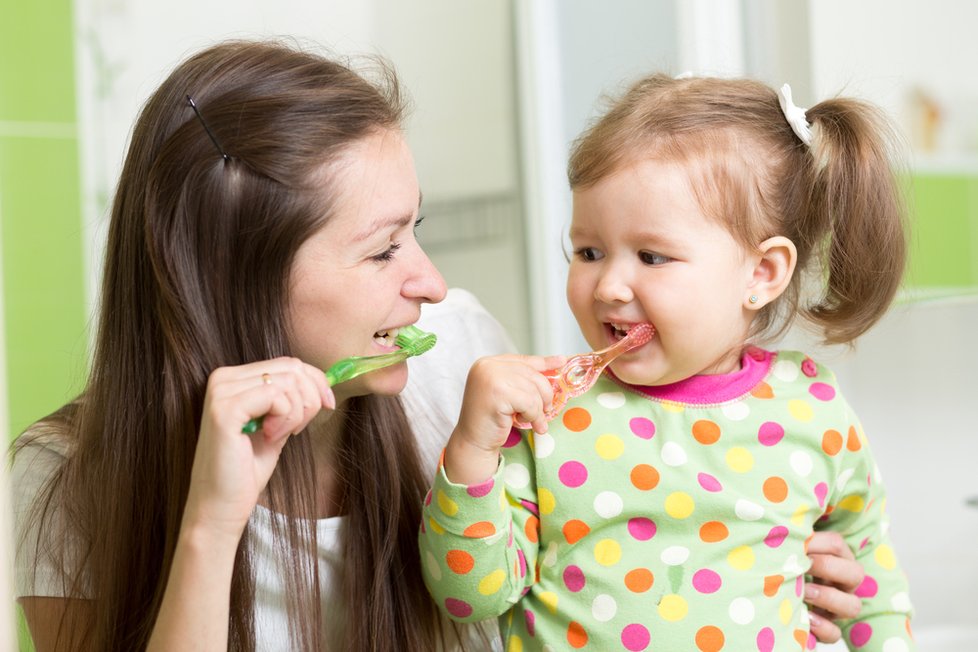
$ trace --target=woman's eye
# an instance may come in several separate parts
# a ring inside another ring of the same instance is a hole
[[[414,223],[414,230],[416,231],[420,226],[424,220],[426,216],[418,214],[420,215],[417,218]]]
[[[575,256],[584,261],[590,262],[598,260],[602,257],[601,253],[596,249],[589,247],[583,247],[575,250]]]
[[[396,242],[392,242],[387,249],[377,255],[371,256],[371,260],[378,262],[387,262],[393,259],[396,252],[402,246]]]
[[[651,266],[666,264],[670,259],[666,256],[651,252],[640,252],[639,256],[642,262],[647,265],[653,265]]]

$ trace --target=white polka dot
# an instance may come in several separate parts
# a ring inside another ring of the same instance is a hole
[[[623,500],[617,493],[609,491],[605,491],[600,493],[595,497],[593,505],[596,512],[601,516],[609,519],[619,515],[622,511],[623,507]]]
[[[908,652],[909,648],[904,639],[894,637],[886,640],[883,645],[882,652]]]
[[[802,477],[807,477],[811,472],[813,467],[813,463],[809,454],[803,451],[796,451],[791,454],[789,460],[790,466],[796,474]]]
[[[765,511],[763,507],[745,499],[738,499],[735,505],[735,514],[741,519],[747,521],[755,521],[761,519],[764,515]]]
[[[556,541],[551,541],[548,546],[546,551],[542,559],[542,565],[546,567],[552,567],[556,564],[559,545]]]
[[[429,551],[427,551],[425,561],[428,569],[431,576],[436,582],[441,580],[442,575],[440,567],[434,555]]]
[[[689,549],[681,546],[672,546],[665,549],[661,554],[661,561],[667,565],[672,566],[678,566],[684,564],[687,560],[690,553]]]
[[[790,576],[795,576],[803,574],[806,570],[799,564],[797,555],[791,553],[786,560],[783,566],[783,571]]]
[[[504,480],[507,485],[515,489],[521,489],[529,485],[530,475],[528,469],[524,465],[517,463],[509,463],[504,470]]]
[[[900,612],[909,612],[912,608],[908,593],[901,592],[894,595],[891,599],[891,604],[894,610]]]
[[[616,602],[610,595],[604,594],[597,595],[592,603],[592,614],[595,619],[600,622],[606,622],[614,618],[617,611],[617,606]]]
[[[845,470],[841,472],[837,478],[836,483],[836,488],[840,489],[844,488],[851,478],[854,473],[855,469],[850,468]]]
[[[542,652],[555,652],[554,648],[549,645],[550,644],[545,644],[542,649]]]
[[[607,393],[602,393],[597,396],[597,402],[603,407],[607,409],[616,409],[621,407],[625,402],[625,395],[621,392],[605,392]]]
[[[737,624],[744,625],[750,624],[753,620],[755,616],[755,609],[753,604],[749,599],[740,597],[732,601],[729,608],[729,615],[732,621]]]
[[[773,367],[772,372],[774,376],[783,381],[787,382],[791,382],[795,380],[799,373],[799,368],[797,364],[788,360],[779,360]]]
[[[736,402],[725,405],[721,408],[721,411],[728,420],[735,421],[741,421],[747,418],[750,413],[750,409],[747,403],[743,401]]]
[[[681,466],[687,462],[687,455],[682,447],[673,442],[668,442],[662,447],[661,456],[664,463],[669,466]]]
[[[541,459],[545,458],[551,455],[555,448],[555,439],[549,434],[534,434],[534,454],[536,458]]]

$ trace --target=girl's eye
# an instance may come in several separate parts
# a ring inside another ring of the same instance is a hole
[[[576,257],[584,261],[589,262],[598,261],[603,255],[596,249],[589,247],[581,247],[583,248],[576,249],[574,253]]]
[[[370,257],[372,261],[379,262],[388,262],[393,259],[396,252],[400,249],[401,245],[396,242],[392,242],[386,250],[376,255]]]
[[[640,260],[645,264],[655,266],[667,263],[670,259],[666,256],[651,252],[643,252],[645,251],[639,253]]]

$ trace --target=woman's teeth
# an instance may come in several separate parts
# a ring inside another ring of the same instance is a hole
[[[396,345],[396,338],[401,328],[396,328],[385,331],[380,331],[374,334],[374,340],[378,345],[390,348]]]

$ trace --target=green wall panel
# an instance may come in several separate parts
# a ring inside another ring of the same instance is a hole
[[[918,288],[947,289],[978,287],[978,199],[978,175],[919,173],[912,178],[912,222],[913,236],[907,285]]]

